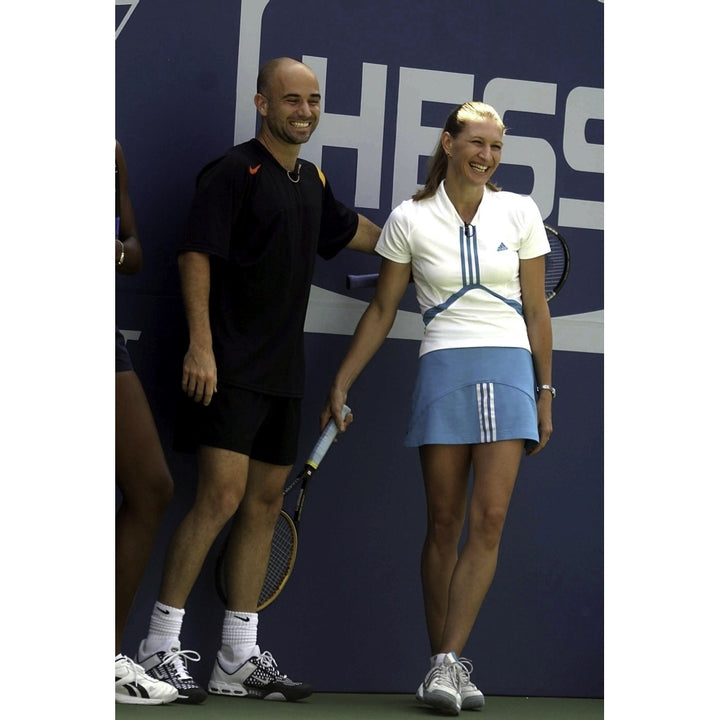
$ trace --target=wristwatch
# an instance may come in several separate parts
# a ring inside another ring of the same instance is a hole
[[[550,392],[553,399],[556,397],[556,390],[553,386],[545,384],[537,387],[536,390],[538,394],[543,390],[547,390]]]

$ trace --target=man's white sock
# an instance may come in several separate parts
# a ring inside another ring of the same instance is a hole
[[[185,610],[171,607],[157,601],[152,612],[147,637],[141,642],[138,652],[138,659],[143,660],[160,651],[167,651],[171,645],[180,643],[180,636]]]
[[[232,671],[236,669],[251,657],[260,654],[259,648],[257,644],[258,624],[258,613],[241,612],[226,610],[222,630],[222,642],[221,649],[218,654],[225,669]]]

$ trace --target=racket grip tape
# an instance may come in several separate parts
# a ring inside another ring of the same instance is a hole
[[[361,288],[366,287],[372,287],[376,286],[379,277],[379,273],[372,273],[370,274],[351,274],[346,276],[346,285],[347,289]]]
[[[338,432],[337,425],[332,417],[322,432],[307,461],[306,464],[316,469],[324,457],[327,451],[333,442]],[[351,410],[346,404],[342,409],[343,420]]]

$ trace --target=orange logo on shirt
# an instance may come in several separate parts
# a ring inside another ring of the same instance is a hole
[[[261,166],[261,164],[256,165],[258,166],[248,168],[251,175],[255,175],[257,173]]]

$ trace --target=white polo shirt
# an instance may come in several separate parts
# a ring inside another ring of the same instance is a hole
[[[540,211],[531,197],[505,191],[493,191],[486,187],[476,215],[469,225],[465,225],[446,193],[443,181],[434,196],[420,201],[406,200],[392,211],[382,231],[376,250],[381,256],[398,263],[411,263],[418,302],[425,326],[425,334],[420,347],[419,355],[438,349],[485,346],[530,348],[522,311],[518,261],[547,254],[550,250]]]

